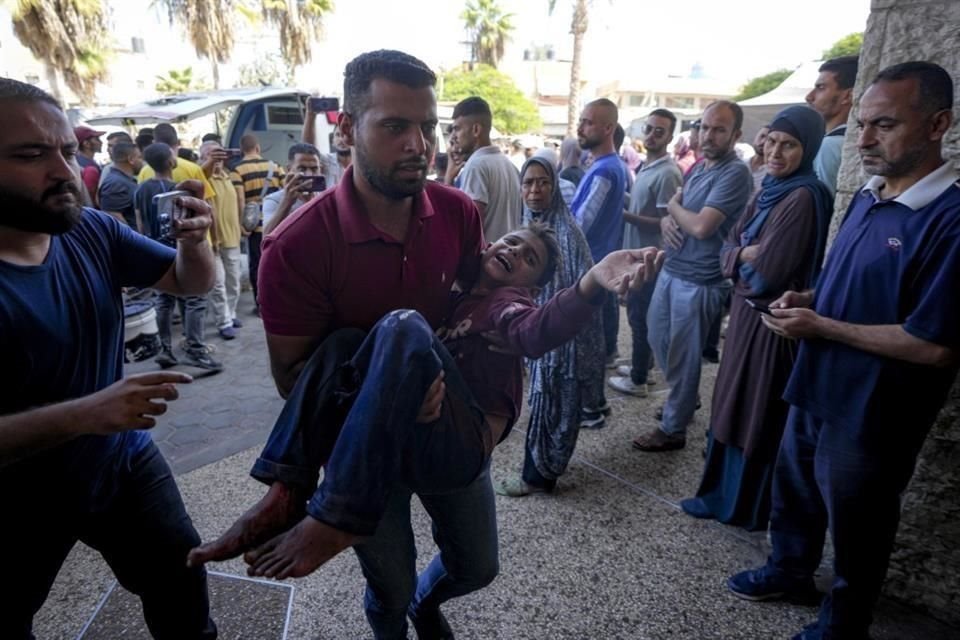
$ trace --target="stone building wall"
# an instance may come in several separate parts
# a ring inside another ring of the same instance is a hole
[[[960,382],[959,378],[921,453],[913,480],[903,499],[902,520],[885,587],[886,595],[919,607],[947,622],[960,626]],[[895,63],[913,60],[926,60],[938,63],[950,72],[955,84],[955,119],[960,117],[960,0],[873,0],[860,59],[855,95],[856,100],[878,71]],[[866,179],[861,169],[856,147],[855,108],[849,121],[838,185],[838,192],[832,232],[834,234],[853,193]],[[960,124],[955,123],[945,142],[945,156],[960,168]]]

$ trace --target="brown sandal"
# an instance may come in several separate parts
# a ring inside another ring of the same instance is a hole
[[[685,436],[672,436],[665,433],[660,429],[656,428],[649,432],[642,434],[633,440],[632,446],[636,449],[648,452],[659,452],[675,450],[684,448],[686,441]]]

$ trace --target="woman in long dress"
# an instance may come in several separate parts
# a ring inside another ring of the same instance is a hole
[[[761,189],[729,236],[720,254],[724,275],[735,280],[729,325],[712,401],[711,428],[704,473],[696,497],[680,502],[684,511],[693,517],[714,519],[749,530],[766,530],[769,517],[772,473],[788,410],[782,395],[797,353],[797,342],[776,335],[763,326],[760,312],[749,303],[766,306],[786,291],[808,289],[822,262],[833,199],[826,187],[816,178],[812,166],[825,130],[821,116],[807,107],[790,107],[780,112],[771,124],[765,149],[767,173]]]
[[[514,497],[553,490],[559,477],[564,473],[574,451],[580,427],[581,406],[596,406],[604,397],[604,341],[600,314],[596,313],[590,323],[582,329],[575,339],[535,360],[530,361],[529,422],[526,436],[524,463],[521,475],[495,484],[495,489],[499,494]],[[553,281],[542,288],[537,297],[537,302],[542,305],[561,289],[574,285],[583,274],[594,265],[585,237],[561,197],[555,165],[544,157],[534,156],[525,163],[521,172],[521,182],[524,201],[523,225],[535,220],[545,222],[555,231],[562,250],[563,261],[557,268]]]

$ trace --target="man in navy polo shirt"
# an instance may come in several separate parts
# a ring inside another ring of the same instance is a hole
[[[483,247],[481,218],[474,203],[461,191],[426,181],[427,168],[436,143],[437,112],[434,73],[421,61],[397,50],[363,53],[346,66],[344,85],[344,109],[338,123],[344,142],[353,148],[353,161],[338,184],[289,216],[265,240],[261,274],[260,300],[273,376],[281,395],[288,396],[313,355],[333,351],[327,338],[339,329],[352,328],[367,332],[388,312],[404,308],[417,310],[434,329],[441,326],[448,308],[450,290],[455,281],[473,282]],[[452,637],[438,607],[448,600],[487,586],[498,573],[498,546],[493,492],[488,465],[470,485],[442,494],[417,494],[433,521],[435,536],[441,551],[418,577],[416,573],[416,551],[410,519],[411,488],[399,485],[390,492],[385,513],[372,536],[348,517],[359,506],[330,503],[323,523],[340,549],[353,545],[367,582],[364,608],[376,639],[407,639],[408,615],[422,638]],[[265,541],[304,518],[305,498],[284,487],[289,468],[272,458],[269,445],[251,473],[271,487],[266,496],[216,541],[192,552],[190,562],[199,563],[235,556]],[[425,396],[417,422],[431,423],[441,415],[445,387],[439,375]],[[365,462],[380,466],[389,449],[381,447]],[[370,476],[362,467],[353,474],[358,478]]]
[[[858,105],[859,149],[865,171],[873,176],[854,198],[814,291],[788,292],[772,304],[773,316],[764,316],[764,324],[777,334],[803,340],[784,398],[792,405],[774,473],[770,529],[773,551],[765,567],[735,575],[727,582],[733,593],[752,601],[810,594],[828,525],[835,550],[835,578],[830,592],[823,601],[818,621],[804,629],[794,640],[838,639],[865,640],[886,571],[899,519],[900,497],[910,479],[919,450],[957,374],[960,339],[960,192],[955,169],[941,158],[941,142],[952,124],[953,83],[945,70],[930,62],[907,62],[880,71]]]
[[[176,224],[177,250],[149,240],[105,213],[81,206],[81,187],[76,154],[79,145],[59,104],[47,94],[27,84],[0,77],[0,106],[6,126],[0,129],[0,504],[3,508],[0,547],[7,551],[3,567],[10,586],[0,602],[0,638],[15,640],[31,639],[32,618],[45,600],[62,563],[78,539],[101,553],[122,586],[140,596],[147,625],[153,638],[171,640],[215,639],[217,630],[210,618],[204,570],[186,567],[186,552],[199,541],[166,462],[146,431],[177,396],[175,384],[191,381],[183,373],[159,372],[122,378],[124,320],[119,292],[123,286],[152,287],[178,295],[204,293],[213,284],[214,262],[205,234],[211,222],[209,207],[200,200],[184,197],[181,204],[192,214]]]

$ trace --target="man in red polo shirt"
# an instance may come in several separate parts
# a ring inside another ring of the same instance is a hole
[[[265,241],[260,273],[261,313],[265,326],[273,376],[281,395],[288,396],[310,357],[335,330],[353,328],[368,332],[387,312],[401,308],[417,310],[434,328],[441,326],[454,280],[473,280],[483,243],[481,220],[474,204],[462,192],[426,181],[427,166],[434,152],[437,117],[434,74],[424,63],[399,51],[379,51],[360,55],[345,68],[344,107],[338,125],[345,142],[353,148],[353,163],[337,186],[287,218]],[[444,601],[485,587],[498,573],[497,532],[492,488],[488,467],[467,487],[439,495],[418,495],[433,520],[441,551],[418,579],[415,570],[416,551],[410,521],[411,489],[399,486],[390,492],[386,512],[374,534],[358,542],[348,520],[324,523],[342,532],[345,546],[353,545],[368,583],[364,606],[376,638],[407,638],[407,614],[414,620],[419,637],[452,637],[438,608]],[[216,542],[194,550],[192,564],[235,556],[274,536],[278,520],[290,526],[303,517],[305,497],[283,492],[285,466],[270,460],[267,450],[254,467],[253,476],[272,486],[266,497]],[[445,390],[441,375],[430,385],[417,422],[431,422],[440,416]]]

